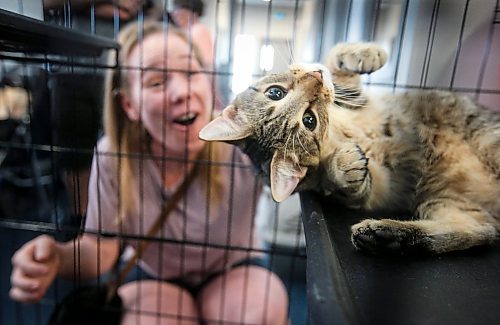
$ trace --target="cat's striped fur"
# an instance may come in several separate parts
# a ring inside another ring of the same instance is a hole
[[[500,115],[476,104],[467,97],[441,91],[422,91],[374,96],[365,94],[360,87],[359,73],[370,73],[380,68],[386,61],[385,53],[376,44],[340,44],[333,49],[326,63],[327,68],[321,65],[293,65],[284,73],[266,76],[237,97],[222,113],[200,133],[202,139],[225,141],[238,145],[248,154],[271,186],[274,198],[278,201],[283,200],[294,191],[315,190],[350,207],[368,210],[407,210],[413,213],[413,220],[382,219],[368,219],[352,226],[352,241],[356,248],[371,252],[392,251],[402,252],[417,251],[441,253],[493,242],[500,231]]]

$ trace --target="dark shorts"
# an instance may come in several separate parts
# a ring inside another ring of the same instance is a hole
[[[175,278],[163,280],[165,282],[171,283],[184,289],[191,293],[194,297],[198,294],[202,288],[217,277],[224,273],[226,271],[221,271],[212,274],[199,284],[197,285],[193,285],[187,282],[181,278]],[[265,259],[258,257],[249,257],[251,258],[244,259],[232,265],[230,269],[234,269],[238,267],[247,266],[258,266],[269,270],[268,264]],[[137,265],[135,268],[131,270],[124,283],[141,280],[158,280],[158,279],[150,275]]]

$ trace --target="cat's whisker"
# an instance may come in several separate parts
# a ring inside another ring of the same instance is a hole
[[[309,155],[311,155],[310,153],[304,146],[300,139],[301,138],[297,136],[297,139],[300,145],[305,152]]]
[[[294,153],[296,155],[295,153],[297,152],[295,149],[295,139],[297,135],[295,132],[292,137],[292,149]],[[295,160],[294,158],[294,162],[297,167],[301,166],[300,165],[299,163],[299,159],[297,157]]]
[[[359,98],[361,96],[357,95],[359,96],[346,96],[341,94],[339,95],[340,94],[335,94],[336,96],[336,98],[338,98],[346,100],[355,100]]]
[[[357,93],[347,94],[340,92],[336,92],[335,94],[336,98],[340,98],[348,100],[356,100],[356,99],[365,97],[366,96],[358,92]]]
[[[291,132],[288,136],[286,141],[285,142],[284,150],[284,154],[283,158],[285,159],[286,158],[286,154],[289,140],[291,139],[289,138],[293,135],[292,134]]]
[[[344,97],[348,97],[353,98],[358,97],[362,95],[360,91],[359,90],[355,90],[347,92],[342,90],[335,90],[335,94],[338,96]]]
[[[366,101],[360,98],[356,98],[356,100],[358,100],[362,102],[358,103],[354,101],[345,100],[341,97],[336,97],[335,100],[336,103],[339,103],[345,105],[353,107],[361,108],[366,107]],[[338,104],[336,105],[339,106]]]
[[[359,95],[359,90],[355,89],[350,90],[338,89],[336,91],[337,94],[346,95]]]
[[[335,101],[340,103],[343,104],[351,106],[362,107],[363,107],[366,105],[363,101],[362,103],[358,103],[350,101],[346,101],[341,99],[336,99]]]
[[[349,92],[359,92],[360,90],[360,88],[359,87],[351,86],[340,86],[336,85],[336,89],[338,89],[342,91]]]
[[[361,97],[363,95],[358,94],[348,95],[340,94],[336,94],[338,98],[341,98],[347,100],[355,100]]]
[[[290,39],[287,40],[287,45],[289,53],[289,58],[288,63],[291,64],[294,62],[295,62],[293,50],[293,46],[292,48]]]
[[[276,50],[275,53],[279,59],[283,61],[284,62],[288,62],[290,65],[290,61],[289,60],[291,55],[292,55],[289,44],[289,40],[287,43],[289,52],[289,54],[287,58],[286,53],[284,53],[281,51],[279,51],[279,47],[275,47]]]

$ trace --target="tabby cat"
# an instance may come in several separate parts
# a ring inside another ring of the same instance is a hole
[[[237,145],[248,154],[271,188],[275,201],[282,201],[295,191],[312,190],[341,202],[350,208],[369,210],[404,210],[413,212],[413,220],[367,219],[352,226],[352,242],[357,249],[373,253],[390,252],[411,252],[442,253],[494,242],[500,230],[500,114],[481,107],[467,97],[443,91],[425,91],[369,96],[361,90],[360,74],[376,71],[385,63],[387,56],[379,46],[369,43],[344,43],[333,47],[325,66],[320,64],[292,64],[286,72],[265,76],[236,97],[232,103],[200,132],[200,138],[209,141],[223,141]]]

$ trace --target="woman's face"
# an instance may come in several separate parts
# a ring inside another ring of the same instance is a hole
[[[126,65],[133,68],[128,73],[129,90],[122,103],[129,118],[136,121],[142,120],[143,125],[152,138],[155,144],[163,147],[168,155],[186,155],[186,145],[190,154],[195,154],[203,147],[204,142],[198,138],[198,134],[202,127],[209,121],[212,102],[212,88],[207,74],[201,72],[202,68],[185,40],[176,34],[157,32],[149,35],[139,44],[133,48],[127,60]]]

